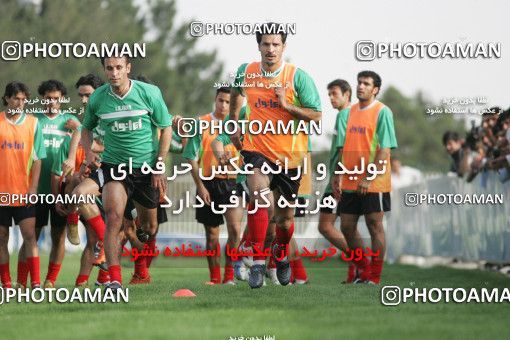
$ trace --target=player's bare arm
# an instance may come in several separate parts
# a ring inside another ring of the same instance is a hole
[[[275,93],[278,99],[280,106],[295,118],[309,122],[309,121],[313,121],[318,122],[322,119],[322,112],[316,111],[312,109],[300,107],[291,104],[287,102],[285,95],[285,88],[281,87],[275,88]]]

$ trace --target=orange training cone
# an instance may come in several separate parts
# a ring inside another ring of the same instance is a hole
[[[196,296],[191,290],[187,289],[179,289],[171,296],[176,297],[196,297]]]

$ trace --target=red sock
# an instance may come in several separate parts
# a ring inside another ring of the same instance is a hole
[[[116,281],[119,283],[122,284],[122,279],[121,266],[119,265],[110,265],[108,269],[111,282]]]
[[[72,212],[67,215],[67,223],[70,224],[78,224],[79,218],[79,214],[76,212]]]
[[[360,279],[364,281],[372,279],[371,278],[371,268],[369,260],[365,257],[364,256],[358,261],[353,261],[356,266],[357,267]]]
[[[78,285],[88,281],[89,275],[84,275],[80,274],[76,279],[75,285],[77,286]]]
[[[348,273],[346,281],[346,283],[352,283],[356,277],[356,267],[354,263],[352,262],[348,262]]]
[[[225,265],[224,273],[224,277],[223,282],[224,283],[228,281],[233,281],[234,279],[234,269],[231,263]]]
[[[291,239],[294,232],[294,224],[293,222],[289,228],[290,229],[284,229],[278,226],[276,226],[276,235],[275,242],[280,245],[285,245],[289,243]]]
[[[108,282],[110,281],[110,277],[108,271],[105,271],[101,269],[99,269],[98,276],[97,275],[97,280],[98,282],[103,284]]]
[[[293,273],[296,280],[300,280],[306,282],[308,279],[306,270],[302,262],[302,258],[299,258],[294,260],[290,261],[291,268]]]
[[[256,212],[252,214],[248,214],[248,227],[250,235],[251,243],[256,246],[263,252],[264,243],[268,226],[269,219],[268,216],[268,209],[259,207]],[[265,256],[254,256],[254,261],[262,261],[265,263]],[[250,205],[249,209],[253,209],[253,205]]]
[[[21,284],[26,287],[27,286],[27,282],[29,269],[26,261],[24,262],[23,262],[19,260],[18,261],[17,281],[17,282]]]
[[[99,240],[103,242],[105,230],[105,224],[103,219],[101,215],[99,214],[98,216],[91,218],[86,221],[87,223],[90,227],[96,234],[97,235]]]
[[[276,263],[273,256],[272,256],[269,258],[268,269],[275,269],[276,267]]]
[[[146,278],[148,275],[147,264],[146,259],[147,261],[147,257],[145,256],[140,256],[136,259],[135,264],[135,275],[136,275],[142,278]]]
[[[149,248],[149,250],[155,253],[156,245],[156,236],[154,235],[155,236],[151,236],[147,242],[147,244]],[[146,257],[146,267],[149,269],[154,258],[153,256],[150,256]]]
[[[371,266],[371,280],[375,283],[380,283],[381,274],[383,266],[384,261],[378,257],[372,257]]]
[[[59,272],[61,268],[61,264],[57,264],[52,262],[50,262],[48,266],[48,272],[46,278],[46,280],[48,280],[54,283],[56,282]]]
[[[37,257],[27,257],[26,260],[27,266],[28,266],[31,279],[31,284],[33,288],[34,286],[35,285],[40,285],[40,260],[39,256],[35,256]]]
[[[220,265],[211,265],[213,266],[209,266],[210,276],[210,281],[216,284],[222,283],[221,282],[221,270]]]
[[[8,262],[4,264],[0,264],[0,277],[3,289],[4,288],[12,288],[10,273],[10,271],[9,262]]]

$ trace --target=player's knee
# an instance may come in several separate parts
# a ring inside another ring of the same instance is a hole
[[[28,247],[30,248],[37,243],[36,235],[35,231],[31,230],[30,231],[26,231],[26,232],[22,234],[23,240],[23,244],[22,248]],[[21,254],[22,250],[20,247],[20,252]]]
[[[343,234],[350,235],[354,235],[354,234],[356,230],[356,225],[352,224],[345,223],[341,223],[341,230]]]
[[[365,218],[367,226],[368,229],[373,231],[374,232],[379,232],[382,230],[383,226],[383,224],[381,220],[376,218]]]
[[[285,229],[291,228],[290,227],[293,221],[293,218],[289,216],[279,216],[277,217],[276,218],[276,222],[277,226]]]
[[[117,225],[119,229],[122,224],[123,218],[123,214],[121,214],[116,211],[110,211],[106,213],[107,230],[112,229],[116,229],[118,228],[113,228],[114,226],[116,227]]]
[[[329,234],[330,231],[332,227],[332,225],[328,223],[320,223],[318,227],[319,232],[323,235]]]

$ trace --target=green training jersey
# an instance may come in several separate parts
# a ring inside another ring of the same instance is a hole
[[[34,116],[38,118],[38,124],[41,129],[47,157],[42,159],[41,170],[38,187],[38,193],[43,194],[51,194],[51,172],[55,159],[59,157],[59,152],[61,147],[64,142],[65,138],[70,136],[73,132],[64,127],[68,119],[79,121],[76,117],[68,113],[58,114],[51,118],[47,115],[43,113],[38,113]]]
[[[161,92],[157,86],[134,80],[130,80],[130,88],[122,98],[113,92],[110,85],[106,84],[98,88],[91,96],[86,109],[83,126],[92,131],[97,125],[104,133],[104,144],[105,150],[102,156],[102,162],[117,165],[122,163],[127,164],[131,157],[134,168],[140,168],[146,161],[151,167],[155,165],[159,148],[158,128],[165,128],[171,126],[172,116],[168,111]]]

